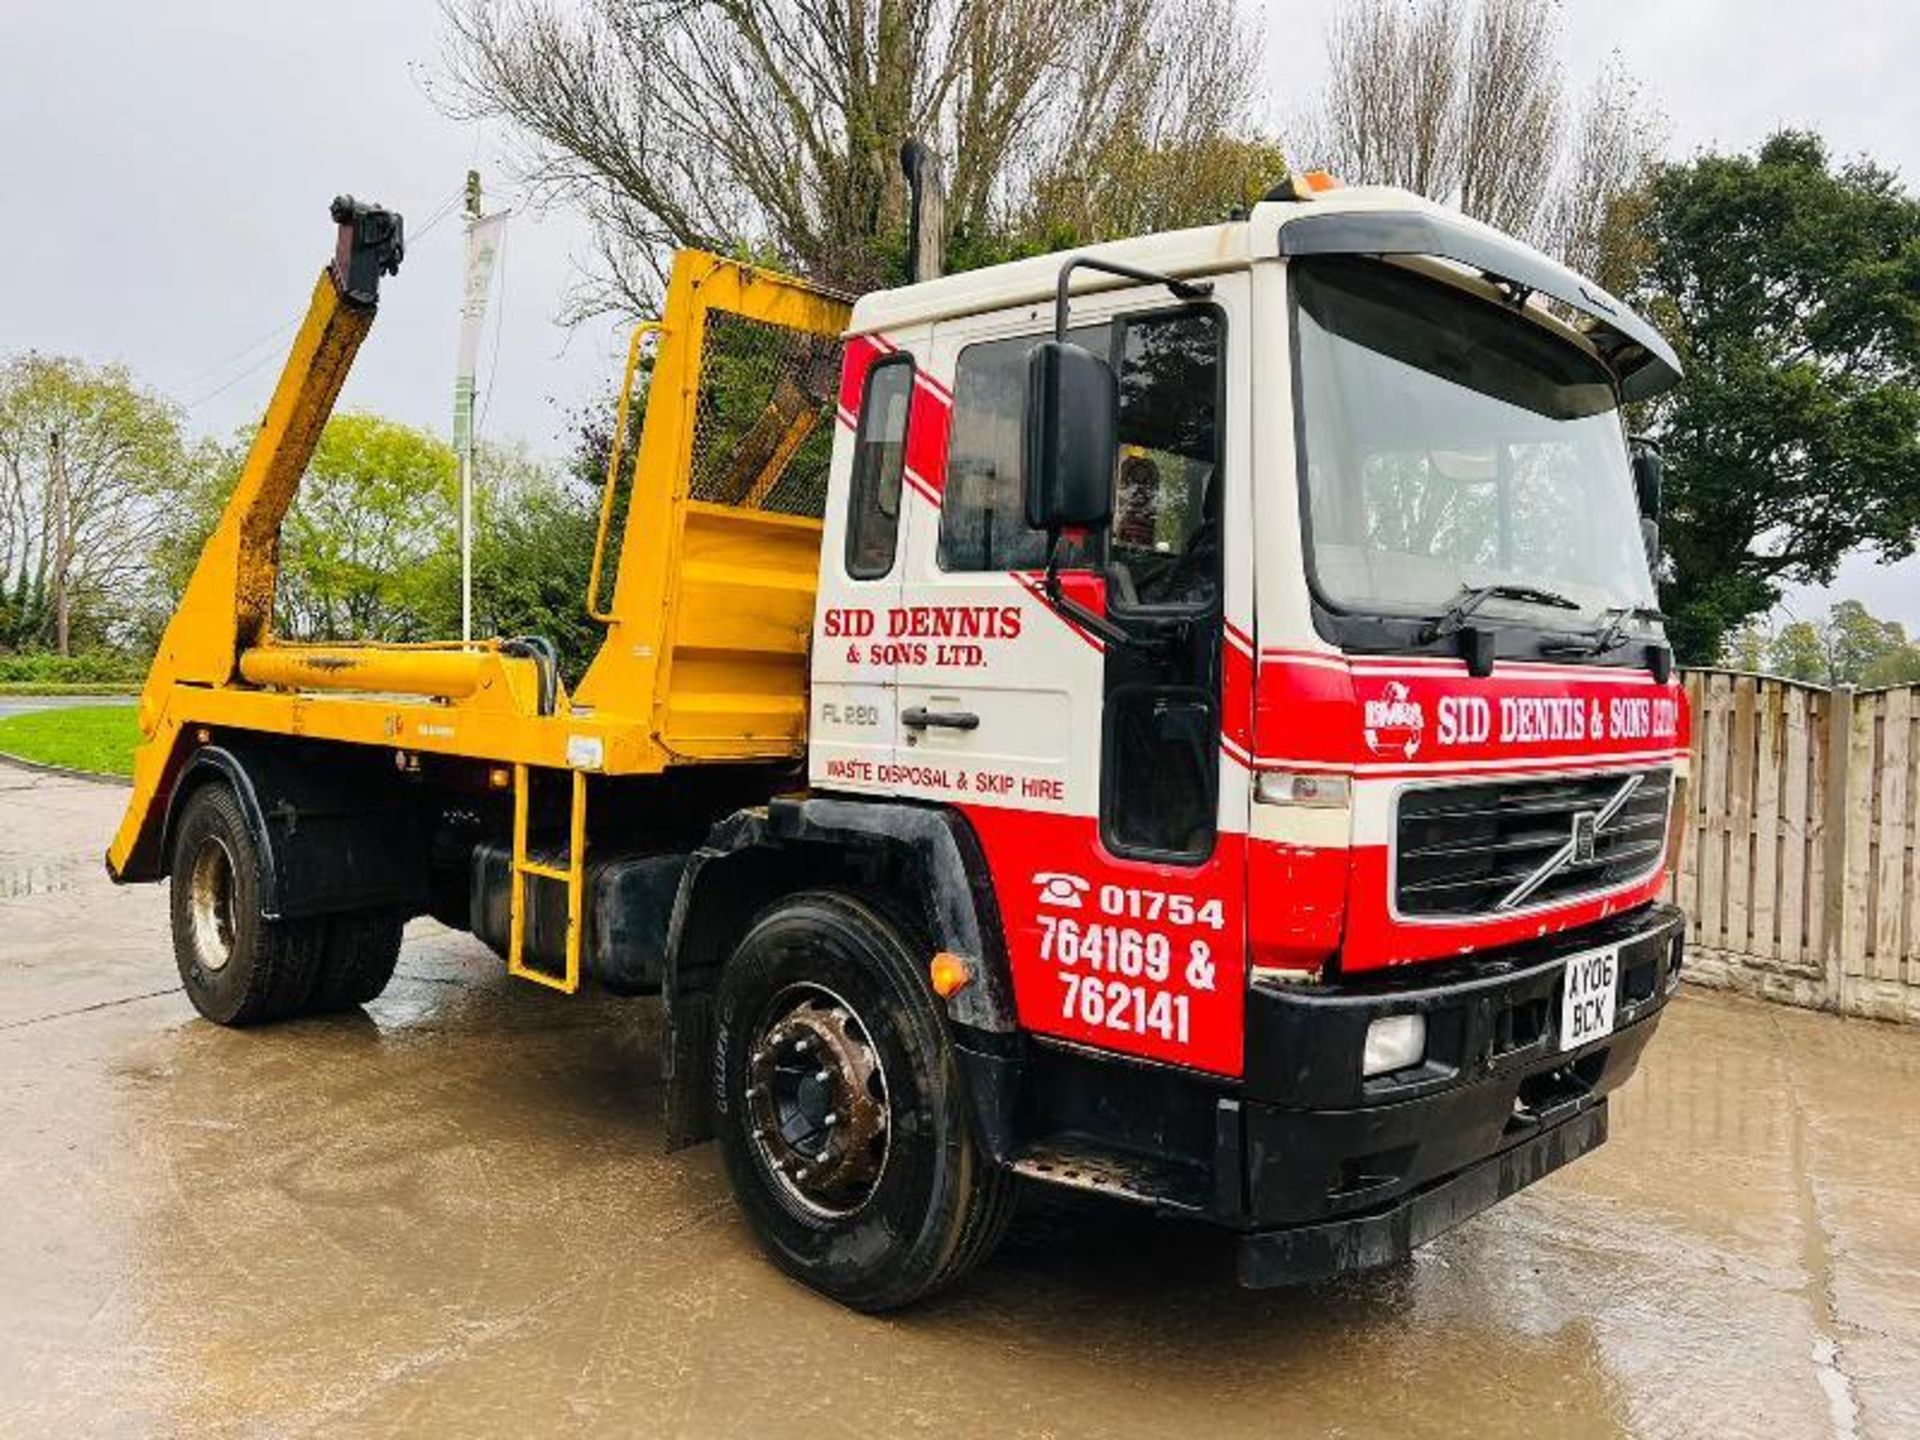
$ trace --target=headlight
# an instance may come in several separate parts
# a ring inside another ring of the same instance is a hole
[[[1363,1055],[1363,1077],[1370,1078],[1403,1069],[1419,1063],[1425,1057],[1426,1023],[1424,1014],[1405,1014],[1378,1018],[1372,1021],[1366,1034]]]
[[[1311,808],[1347,808],[1351,803],[1351,787],[1349,778],[1341,775],[1311,774],[1283,771],[1269,771],[1258,774],[1255,785],[1255,799],[1257,803],[1272,805],[1288,805]]]

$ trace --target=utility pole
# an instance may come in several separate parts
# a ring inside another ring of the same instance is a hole
[[[54,525],[54,560],[52,580],[55,616],[56,651],[62,658],[70,654],[70,594],[69,581],[73,544],[70,497],[60,431],[49,431],[50,486]]]

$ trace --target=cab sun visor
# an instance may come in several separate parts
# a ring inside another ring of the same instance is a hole
[[[1425,213],[1406,211],[1349,211],[1292,217],[1279,228],[1279,252],[1286,257],[1315,255],[1424,256],[1447,260],[1570,306],[1589,322],[1585,332],[1617,381],[1623,401],[1642,401],[1673,387],[1683,375],[1676,353],[1651,325],[1610,294],[1567,268],[1501,235]]]

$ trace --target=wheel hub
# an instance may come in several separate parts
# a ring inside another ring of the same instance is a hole
[[[814,1212],[839,1215],[855,1210],[871,1196],[885,1164],[888,1146],[888,1098],[884,1072],[867,1030],[851,1006],[830,992],[808,987],[785,1008],[777,1005],[749,1059],[747,1096],[752,1133],[765,1163],[785,1190]]]
[[[234,937],[234,870],[232,858],[225,844],[216,836],[209,835],[202,842],[195,856],[189,881],[191,925],[196,958],[203,969],[213,972],[223,969],[232,957]]]

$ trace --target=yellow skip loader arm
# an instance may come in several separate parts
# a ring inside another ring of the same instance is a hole
[[[564,690],[544,642],[500,640],[413,645],[287,643],[271,635],[279,530],[376,307],[380,276],[396,273],[403,252],[400,216],[344,198],[333,203],[338,235],[238,483],[164,634],[141,696],[132,798],[106,859],[116,880],[152,880],[166,873],[167,820],[176,782],[197,749],[235,736],[383,747],[411,766],[421,757],[480,763],[511,782],[518,811],[541,772],[572,773],[573,836],[563,873],[576,893],[584,857],[588,776],[644,776],[695,763],[789,761],[804,753],[806,664],[822,524],[812,498],[825,492],[821,444],[830,433],[846,302],[790,278],[691,250],[677,255],[661,319],[641,326],[628,359],[626,389],[634,384],[644,336],[657,338],[623,534],[613,550],[607,536],[622,457],[616,444],[594,557],[594,592],[582,601],[608,634],[574,696]],[[602,609],[600,576],[611,548],[612,601]],[[543,867],[517,853],[515,863],[537,878]]]
[[[338,229],[335,255],[316,281],[308,308],[238,481],[157,649],[139,700],[137,716],[144,742],[136,749],[132,799],[106,858],[115,878],[126,878],[142,838],[149,838],[182,721],[173,702],[179,686],[222,686],[235,679],[243,652],[267,641],[274,594],[280,527],[376,309],[380,276],[396,274],[405,251],[401,216],[342,196],[330,208]]]

